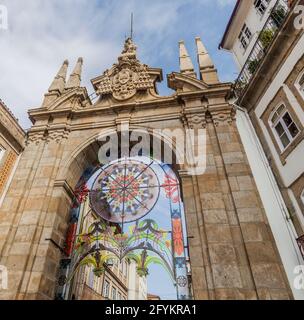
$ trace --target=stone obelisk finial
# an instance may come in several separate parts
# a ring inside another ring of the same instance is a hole
[[[209,84],[218,83],[219,81],[217,73],[217,71],[214,66],[214,64],[208,52],[203,43],[199,37],[196,37],[197,57],[200,71],[200,75],[201,79],[202,80]]]
[[[81,77],[83,61],[83,58],[79,57],[75,67],[71,75],[70,76],[68,81],[65,87],[66,89],[70,89],[78,87],[80,87],[81,83]]]
[[[47,107],[62,94],[65,88],[67,72],[68,67],[69,63],[68,60],[65,60],[50,86],[47,93],[45,94],[44,99],[42,105],[42,107]]]
[[[68,66],[69,64],[68,60],[65,60],[58,73],[57,74],[48,90],[48,92],[57,92],[62,93],[65,87],[66,78]]]
[[[188,75],[194,77],[196,77],[196,73],[195,73],[193,64],[185,46],[184,41],[179,41],[179,58],[180,68],[180,72]]]

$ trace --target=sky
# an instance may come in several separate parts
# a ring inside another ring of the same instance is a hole
[[[27,109],[40,107],[43,97],[62,63],[67,58],[70,62],[69,73],[74,66],[78,57],[84,57],[82,84],[87,87],[89,93],[94,93],[90,80],[100,75],[115,62],[122,49],[124,40],[130,33],[130,14],[134,12],[134,40],[138,48],[138,55],[141,61],[152,67],[162,67],[165,81],[159,86],[160,94],[166,95],[170,94],[170,90],[166,87],[166,75],[179,69],[178,62],[178,40],[184,40],[193,62],[196,68],[195,36],[200,36],[210,53],[215,63],[222,81],[233,81],[237,76],[237,69],[229,53],[217,49],[234,6],[236,0],[75,0],[0,0],[0,4],[6,6],[8,10],[8,30],[0,29],[0,97],[13,112],[24,129],[28,129],[31,125],[27,115]]]

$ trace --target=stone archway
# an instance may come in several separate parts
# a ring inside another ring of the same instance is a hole
[[[194,295],[194,299],[289,299],[291,295],[271,231],[236,127],[233,108],[228,101],[231,91],[231,84],[219,82],[214,65],[200,66],[201,79],[197,79],[194,70],[185,69],[184,60],[190,59],[187,53],[181,57],[181,72],[168,75],[168,84],[175,92],[171,97],[162,97],[157,94],[156,82],[162,80],[162,70],[142,65],[137,59],[134,44],[128,40],[117,64],[103,74],[91,81],[99,99],[93,104],[88,95],[86,88],[80,87],[80,74],[82,59],[78,60],[73,76],[73,87],[65,86],[67,62],[64,63],[46,95],[41,108],[28,111],[34,124],[28,133],[27,144],[0,211],[1,240],[0,245],[1,264],[8,268],[9,278],[9,289],[0,291],[0,299],[54,299],[58,267],[61,256],[60,249],[64,244],[75,185],[85,169],[96,160],[96,153],[100,145],[96,139],[102,130],[120,131],[123,125],[127,124],[132,129],[140,127],[150,129],[179,129],[185,134],[187,129],[204,130],[206,138],[206,170],[202,172],[189,171],[184,167],[177,168],[180,177],[188,231]],[[209,54],[201,51],[197,54]],[[123,77],[119,76],[123,69]]]

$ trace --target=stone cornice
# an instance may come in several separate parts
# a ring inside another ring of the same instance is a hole
[[[5,131],[9,134],[10,138],[14,140],[22,151],[24,144],[25,136],[25,132],[19,124],[18,121],[13,114],[4,103],[0,99],[0,125],[4,127]]]

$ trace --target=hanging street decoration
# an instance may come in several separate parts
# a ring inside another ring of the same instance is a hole
[[[90,203],[95,212],[102,218],[108,221],[118,223],[135,221],[143,217],[151,211],[158,199],[159,193],[159,184],[157,176],[150,165],[134,160],[127,160],[122,162],[111,164],[101,171],[100,175],[96,178],[90,193]]]
[[[71,220],[66,237],[65,254],[60,272],[57,294],[59,298],[63,298],[69,284],[81,266],[91,266],[95,276],[99,277],[105,272],[108,261],[128,259],[136,262],[138,275],[142,277],[149,275],[149,264],[160,264],[169,274],[176,287],[178,299],[191,299],[190,295],[183,229],[182,210],[179,181],[171,167],[152,160],[146,162],[131,158],[126,158],[115,161],[105,166],[92,166],[85,171],[75,189],[75,197],[71,211]],[[166,216],[167,213],[157,209],[156,218],[152,219],[149,216],[158,202],[162,193],[162,198],[169,202],[171,230],[163,230],[155,220],[159,216]],[[83,223],[79,214],[83,207],[89,201],[88,211],[86,215],[91,214],[95,219],[89,226],[83,229],[78,226]],[[94,182],[88,183],[91,178]]]
[[[172,262],[170,259],[171,255],[171,249],[170,232],[160,229],[154,220],[146,220],[142,221],[136,226],[131,226],[128,233],[117,233],[117,228],[114,226],[109,226],[105,221],[97,220],[89,227],[88,232],[77,236],[73,258],[72,269],[75,273],[80,266],[85,264],[94,266],[93,272],[96,276],[101,275],[104,270],[101,266],[109,260],[133,259],[137,264],[137,271],[140,276],[144,276],[148,275],[148,265],[152,263],[161,264],[174,280],[174,272]],[[154,253],[154,256],[149,256],[148,252]],[[95,254],[101,252],[103,254]]]

